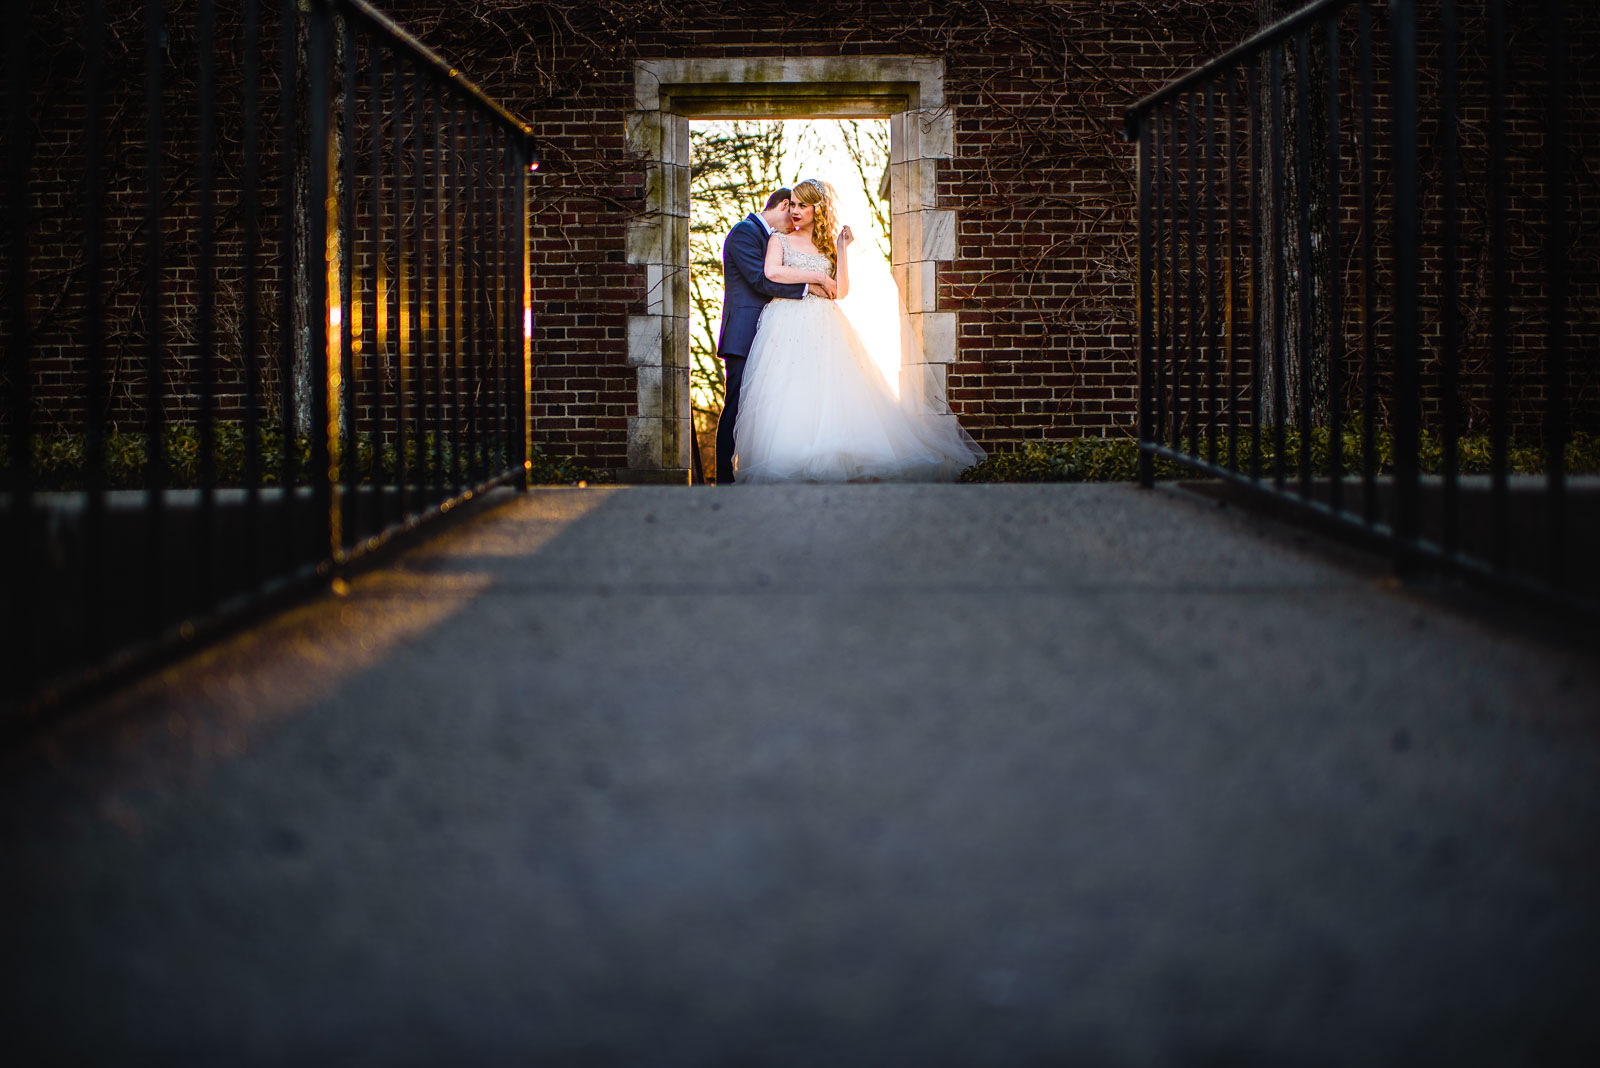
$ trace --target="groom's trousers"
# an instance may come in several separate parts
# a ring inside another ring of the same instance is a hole
[[[718,422],[716,438],[716,465],[715,480],[718,485],[728,485],[734,482],[733,458],[735,447],[734,431],[738,413],[739,396],[746,358],[742,356],[729,356],[724,358],[725,374],[725,397],[724,406]]]

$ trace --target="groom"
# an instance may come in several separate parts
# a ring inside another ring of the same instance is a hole
[[[734,433],[743,371],[761,314],[768,301],[774,298],[802,299],[808,287],[805,283],[779,284],[766,279],[764,268],[767,245],[772,232],[790,233],[794,229],[790,213],[792,193],[789,188],[780,188],[770,195],[762,212],[750,214],[733,227],[724,242],[724,304],[717,350],[725,365],[725,402],[717,427],[715,480],[718,485],[733,484]]]

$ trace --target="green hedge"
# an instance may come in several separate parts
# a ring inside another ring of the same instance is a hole
[[[1138,449],[1132,438],[1089,438],[1057,442],[1028,443],[1016,451],[991,454],[985,461],[966,470],[960,478],[966,482],[1086,482],[1136,480],[1138,473]],[[1565,450],[1569,473],[1600,473],[1600,435],[1576,433]],[[1489,473],[1491,462],[1491,443],[1488,435],[1477,434],[1459,439],[1459,470],[1463,473]],[[1512,441],[1508,453],[1508,466],[1513,473],[1538,474],[1544,471],[1543,447]],[[1443,462],[1443,443],[1439,436],[1423,431],[1419,444],[1419,462],[1423,473],[1439,473]],[[1328,472],[1330,435],[1326,428],[1316,428],[1310,433],[1313,469],[1320,478]],[[1346,475],[1359,475],[1363,469],[1360,431],[1343,437],[1342,466]],[[1380,474],[1393,471],[1393,440],[1388,431],[1376,435],[1376,454]],[[1299,430],[1286,429],[1285,465],[1290,472],[1298,472],[1301,443]],[[1172,461],[1157,458],[1154,469],[1158,479],[1198,477],[1197,473]],[[1276,453],[1272,432],[1263,431],[1260,462],[1263,473],[1272,471]],[[1239,469],[1250,470],[1251,442],[1245,434],[1238,441]],[[1219,440],[1219,460],[1227,461],[1227,443]],[[1199,443],[1202,458],[1211,455],[1204,439]]]
[[[45,490],[82,489],[86,484],[86,440],[83,434],[35,435],[32,441],[36,487]],[[106,485],[114,489],[143,488],[148,443],[142,433],[112,432],[105,440]],[[167,486],[186,489],[199,485],[200,445],[198,430],[186,424],[166,428]],[[213,454],[217,486],[246,485],[246,450],[243,423],[223,422],[216,426]],[[354,463],[359,482],[393,481],[400,457],[397,446],[366,434],[356,436]],[[569,457],[552,457],[535,447],[530,478],[538,484],[554,484],[606,480],[606,473],[599,473]],[[456,460],[456,448],[444,441],[435,457],[436,437],[432,433],[406,441],[408,476],[415,479],[418,471],[440,463],[448,474]],[[277,485],[284,457],[285,439],[277,429],[261,429],[261,483]],[[288,440],[299,471],[303,472],[310,466],[311,448],[309,436],[297,435]],[[504,452],[484,445],[490,469],[501,469],[505,460]],[[474,452],[461,448],[462,471],[471,469]],[[0,466],[8,462],[8,441],[0,440]]]

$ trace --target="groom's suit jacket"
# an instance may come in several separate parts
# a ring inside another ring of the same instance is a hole
[[[770,299],[777,298],[799,299],[805,295],[805,283],[779,284],[767,279],[764,272],[768,232],[753,212],[733,227],[724,242],[724,300],[722,322],[718,342],[718,355],[725,358],[747,356],[756,332],[761,312]]]

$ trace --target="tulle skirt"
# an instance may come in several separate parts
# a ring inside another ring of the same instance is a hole
[[[986,454],[947,410],[937,411],[919,401],[899,402],[849,320],[833,301],[809,295],[800,300],[776,299],[766,305],[744,371],[735,432],[735,479],[737,483],[807,482],[950,481]]]

